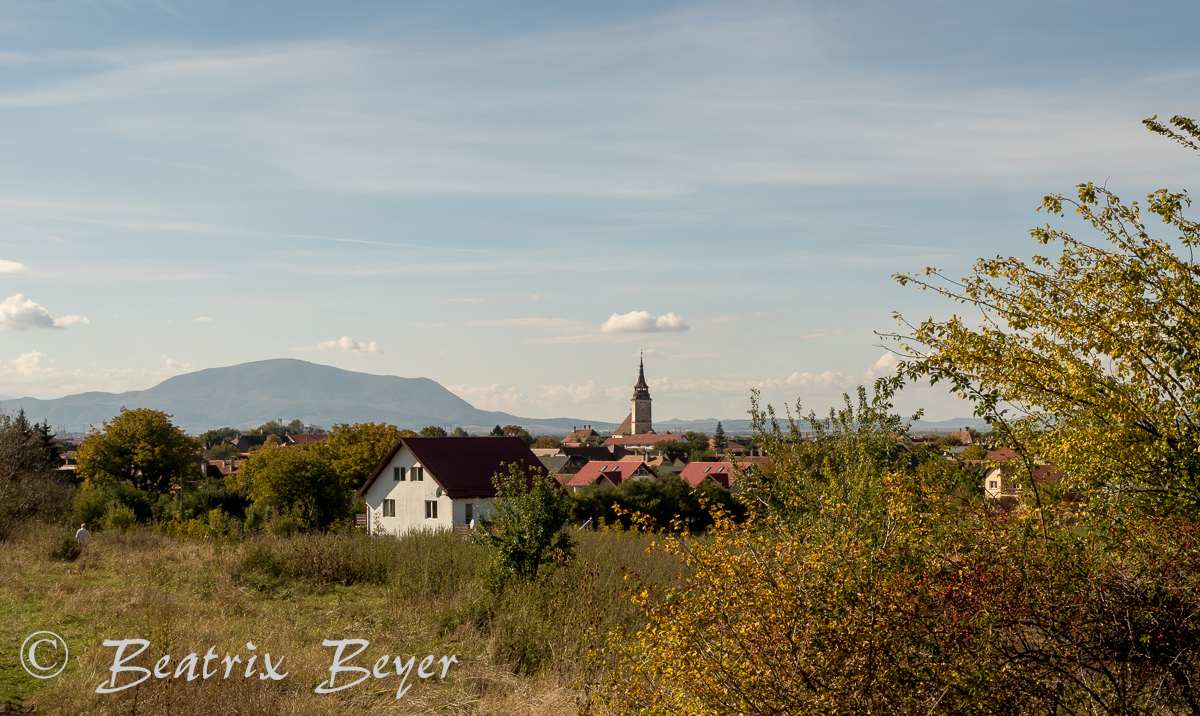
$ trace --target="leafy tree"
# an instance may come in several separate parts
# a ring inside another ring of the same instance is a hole
[[[301,419],[294,419],[286,424],[281,421],[271,420],[250,431],[250,434],[261,435],[274,435],[282,438],[287,435],[308,434],[322,434],[325,430],[319,426],[304,423]]]
[[[1073,487],[1089,488],[1092,499],[1128,498],[1151,501],[1160,509],[1196,512],[1200,507],[1200,320],[1200,267],[1192,253],[1200,240],[1200,225],[1184,216],[1190,200],[1186,192],[1161,189],[1148,195],[1145,209],[1136,202],[1124,203],[1110,189],[1089,183],[1079,185],[1074,199],[1055,193],[1044,198],[1042,208],[1060,218],[1070,209],[1099,234],[1089,242],[1049,225],[1030,231],[1039,244],[1058,247],[1058,255],[1035,255],[1030,261],[1001,257],[977,260],[972,274],[956,282],[932,267],[917,275],[897,274],[900,284],[936,290],[978,315],[969,323],[958,315],[947,320],[928,319],[915,324],[896,314],[906,334],[890,334],[908,355],[900,370],[907,378],[944,382],[976,404],[976,413],[1000,427],[1030,468],[1038,457],[1062,468]],[[1194,149],[1199,138],[1194,121],[1177,116],[1171,120],[1175,130],[1148,119],[1148,126]],[[1147,218],[1157,218],[1169,236],[1153,236]],[[1040,502],[1040,489],[1034,482],[1035,502]]]
[[[694,490],[676,474],[667,474],[651,480],[628,480],[616,486],[602,485],[587,487],[571,495],[572,506],[571,521],[579,525],[592,518],[594,524],[618,524],[628,529],[634,525],[634,514],[645,514],[660,528],[674,528],[701,531],[713,524],[711,508],[719,508],[739,519],[745,515],[745,508],[725,489],[707,480]]]
[[[454,428],[452,435],[454,437],[469,437],[469,433],[465,429],[460,426]]]
[[[569,559],[573,554],[574,546],[569,534],[562,530],[570,515],[570,501],[551,475],[541,472],[527,473],[514,464],[505,473],[497,473],[492,479],[497,492],[492,505],[492,512],[481,519],[481,528],[473,532],[474,539],[489,548],[489,559],[483,571],[484,581],[492,591],[499,592],[512,580],[530,580],[536,578],[544,563]]]
[[[239,472],[226,478],[226,486],[250,498],[255,504],[268,506],[278,511],[291,514],[306,520],[313,526],[325,526],[347,515],[350,505],[349,494],[340,476],[329,461],[316,450],[304,447],[285,448],[278,445],[264,445],[243,464]]]
[[[240,456],[241,452],[234,444],[225,442],[218,444],[203,452],[206,459],[215,460],[230,460],[235,459]]]
[[[981,445],[975,444],[968,447],[968,448],[958,455],[959,459],[964,460],[984,460],[987,455],[987,450]]]
[[[138,489],[157,494],[163,494],[198,477],[199,441],[188,436],[171,422],[171,414],[147,408],[129,409],[121,408],[120,413],[104,423],[101,430],[92,428],[77,452],[77,472],[85,481],[85,490],[108,483],[127,481]]]
[[[50,515],[64,507],[67,501],[67,488],[54,480],[51,475],[58,464],[57,451],[52,432],[47,441],[48,424],[38,425],[30,423],[22,410],[14,417],[0,413],[0,543],[5,542],[13,530],[21,523],[36,517]]]
[[[523,427],[516,425],[507,425],[502,430],[504,436],[515,437],[519,437],[527,445],[531,445],[534,441],[533,437]]]
[[[204,445],[210,448],[226,442],[235,439],[241,435],[240,431],[231,427],[223,427],[216,429],[208,430],[198,436],[198,440]]]
[[[488,435],[492,436],[504,436],[504,430],[501,426],[497,424]]]
[[[562,442],[552,437],[540,437],[531,444],[531,448],[552,449],[560,449],[564,446]]]
[[[440,426],[432,426],[427,426],[421,429],[419,433],[420,437],[449,437],[445,429]]]
[[[688,431],[684,433],[682,441],[678,445],[689,453],[701,452],[702,453],[710,451],[709,437],[704,433],[693,431]]]
[[[399,431],[396,426],[384,423],[359,423],[355,424],[336,424],[329,432],[326,440],[313,444],[310,448],[314,455],[328,463],[329,468],[338,478],[343,488],[348,491],[356,490],[363,484],[382,458],[405,432],[410,436],[417,435],[411,431]]]
[[[719,421],[716,427],[711,443],[713,451],[717,454],[722,454],[728,446],[728,442],[726,436],[722,423]]]

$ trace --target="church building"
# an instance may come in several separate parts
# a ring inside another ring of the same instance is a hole
[[[652,427],[651,402],[648,387],[644,375],[644,363],[639,356],[639,373],[637,382],[634,387],[632,401],[631,412],[613,433],[611,437],[620,438],[627,438],[636,435],[643,435],[656,434]]]

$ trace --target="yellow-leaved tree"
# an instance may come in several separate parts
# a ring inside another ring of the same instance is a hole
[[[946,383],[976,403],[978,414],[1003,427],[1017,448],[1032,460],[1048,461],[1064,471],[1069,486],[1086,488],[1094,501],[1103,496],[1135,497],[1163,507],[1193,512],[1200,507],[1200,266],[1193,253],[1200,241],[1200,225],[1186,216],[1190,201],[1186,192],[1161,189],[1148,195],[1145,205],[1122,202],[1114,192],[1089,182],[1078,186],[1074,199],[1056,193],[1045,197],[1042,208],[1060,218],[1070,209],[1095,231],[1085,240],[1048,224],[1030,232],[1041,245],[1058,248],[1057,255],[1034,255],[1031,260],[1000,256],[978,260],[971,275],[956,281],[935,268],[896,276],[898,282],[936,291],[969,309],[963,316],[914,323],[896,313],[904,332],[890,334],[909,357],[900,370],[909,377]],[[1146,124],[1194,149],[1200,136],[1194,121],[1176,116],[1168,127],[1151,118]]]

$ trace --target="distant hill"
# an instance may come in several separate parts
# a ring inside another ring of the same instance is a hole
[[[520,424],[532,433],[564,433],[584,422],[605,430],[615,428],[616,424],[566,418],[539,419],[518,417],[507,413],[478,410],[431,379],[375,375],[355,372],[294,359],[276,359],[198,371],[170,378],[147,390],[118,393],[89,392],[50,400],[26,398],[0,400],[0,410],[12,413],[23,408],[30,419],[79,432],[115,416],[121,407],[160,409],[173,415],[175,424],[192,434],[223,426],[252,427],[273,419],[298,420],[327,427],[337,423],[384,422],[415,430],[427,425],[460,426],[472,432],[486,432],[496,425]]]

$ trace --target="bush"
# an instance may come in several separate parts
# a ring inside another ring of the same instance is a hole
[[[126,505],[116,502],[109,504],[107,509],[101,520],[100,524],[104,529],[113,530],[127,530],[132,528],[137,522],[137,517],[134,511]]]
[[[82,554],[82,547],[72,535],[62,535],[49,552],[50,558],[55,561],[64,561],[73,562]]]

